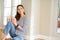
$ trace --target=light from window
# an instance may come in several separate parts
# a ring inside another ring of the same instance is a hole
[[[7,23],[11,18],[12,16],[13,18],[16,14],[16,6],[19,4],[21,4],[21,0],[4,0],[4,17],[3,24],[6,25]]]

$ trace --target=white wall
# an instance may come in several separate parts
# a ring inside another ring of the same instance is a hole
[[[40,34],[42,34],[48,36],[49,36],[50,28],[50,20],[51,8],[51,0],[40,0]]]
[[[29,21],[31,21],[29,23],[31,22],[31,25],[30,25],[32,29],[29,28],[29,30],[31,30],[31,31],[33,35],[38,35],[41,34],[44,35],[50,38],[50,40],[60,40],[60,36],[59,36],[60,34],[58,35],[58,34],[56,34],[56,25],[55,25],[56,24],[56,18],[55,17],[57,17],[57,14],[56,14],[57,12],[56,12],[56,9],[53,9],[57,7],[54,7],[54,2],[58,2],[56,0],[54,1],[54,0],[22,0],[22,3],[24,5],[25,8],[25,11],[26,11],[28,19],[29,18]],[[2,19],[3,7],[2,5],[3,4],[3,1],[2,0],[0,0],[0,19]],[[0,23],[2,23],[2,20],[0,20]],[[28,34],[30,33],[30,31],[29,32]],[[53,1],[53,2],[52,2]],[[52,3],[53,3],[53,4]],[[56,5],[55,6],[56,6]],[[55,11],[54,10],[55,10]]]
[[[30,25],[29,28],[30,26],[29,30],[30,28],[30,32],[27,33],[32,33],[29,35],[34,34],[35,35],[39,34],[39,27],[40,23],[39,25],[40,21],[39,23],[40,19],[39,21],[40,17],[40,0],[22,0],[22,4],[23,4],[25,8],[25,12],[26,12],[28,16],[27,17],[29,18],[30,22],[29,21]]]
[[[3,10],[3,0],[0,0],[0,26],[2,26],[2,20],[3,16],[2,18]]]
[[[33,33],[32,31],[33,35],[37,35],[41,34],[50,38],[50,40],[60,40],[60,35],[59,37],[60,34],[57,34],[56,31],[57,23],[56,25],[57,21],[57,14],[58,16],[57,11],[57,7],[56,3],[57,5],[57,0],[32,0],[31,3],[32,1],[31,6],[32,4],[31,9],[31,14],[32,18],[31,16],[32,19],[30,20],[34,20],[32,22],[33,26],[32,24]]]
[[[51,0],[51,19],[50,24],[51,22],[50,28],[50,32],[51,40],[60,40],[60,34],[58,33],[57,32],[57,24],[58,12],[58,0]]]
[[[39,32],[40,28],[39,30],[40,24],[40,0],[32,0],[31,3],[32,1],[31,6],[31,20],[34,20],[31,22],[31,26],[33,23],[32,29],[33,29],[32,33],[33,31],[33,35],[38,35],[40,31]]]
[[[28,31],[27,35],[30,35],[30,27],[31,15],[31,0],[21,0],[21,3],[24,7],[26,15],[28,19],[28,23],[27,21],[28,25],[28,30],[26,31]]]

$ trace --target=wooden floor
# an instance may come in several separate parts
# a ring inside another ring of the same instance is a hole
[[[0,40],[2,40],[2,35],[3,31],[4,30],[0,29]]]
[[[45,39],[36,38],[38,39],[34,39],[37,40],[43,40]]]

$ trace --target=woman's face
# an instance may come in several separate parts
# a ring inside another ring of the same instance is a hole
[[[17,8],[17,12],[20,14],[23,14],[24,10],[24,8],[20,6]]]

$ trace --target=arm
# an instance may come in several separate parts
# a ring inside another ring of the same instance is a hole
[[[26,28],[27,28],[28,24],[28,21],[26,16],[24,16],[23,21],[23,26],[21,28],[20,25],[17,27],[21,29],[19,30],[23,30],[22,31]]]
[[[27,17],[25,15],[23,26],[24,34],[27,34],[29,30],[28,27],[29,29],[29,21]]]
[[[16,18],[12,18],[12,20],[11,20],[14,25],[17,26],[17,23]]]
[[[23,29],[19,24],[18,29],[22,31]]]
[[[17,24],[16,18],[12,18],[12,22],[15,26],[15,29],[16,27],[19,31],[20,29],[23,30],[20,26],[20,25]]]

